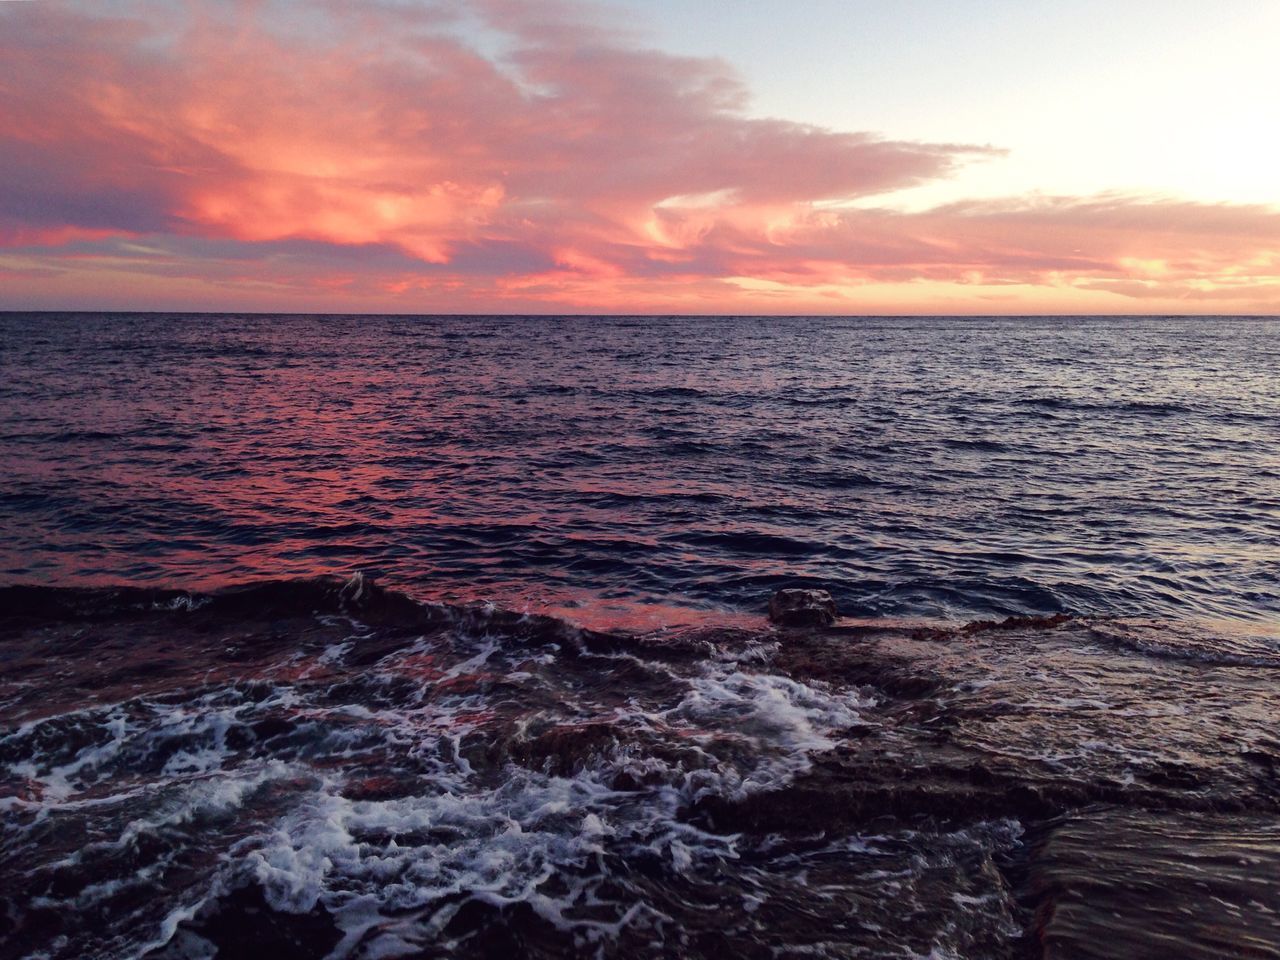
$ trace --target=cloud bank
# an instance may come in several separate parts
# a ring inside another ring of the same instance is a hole
[[[887,194],[943,178],[1000,152],[988,146],[901,141],[749,115],[749,92],[730,64],[654,51],[600,6],[485,0],[474,3],[3,4],[0,10],[0,270],[0,306],[85,306],[434,311],[561,310],[721,312],[1275,311],[1280,305],[1280,214],[1270,208],[1127,196],[1037,196],[960,203],[909,214],[889,208]]]

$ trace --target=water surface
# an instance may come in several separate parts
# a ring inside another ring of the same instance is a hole
[[[1172,318],[606,318],[26,315],[0,316],[0,581],[67,585],[117,583],[214,587],[272,577],[369,572],[426,597],[479,597],[550,609],[578,606],[606,621],[637,603],[717,610],[755,610],[774,587],[795,582],[827,586],[848,614],[949,618],[1068,612],[1268,625],[1280,614],[1274,546],[1280,535],[1280,320]]]
[[[453,318],[3,315],[0,333],[0,957],[125,960],[473,958],[1000,958],[1280,958],[1280,457],[1280,321],[1240,319]],[[778,630],[760,612],[773,588],[808,584],[830,588],[846,618],[828,629]]]

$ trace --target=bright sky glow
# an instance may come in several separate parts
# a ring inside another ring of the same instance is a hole
[[[676,0],[630,0],[636,17],[650,23],[655,41],[670,52],[723,56],[745,73],[753,93],[751,111],[843,129],[869,129],[908,139],[989,143],[1008,149],[1007,157],[968,167],[952,180],[912,192],[911,205],[1031,191],[1077,195],[1115,190],[1238,203],[1280,203],[1280,58],[1274,53],[1280,32],[1280,5],[1270,0],[1244,0],[1218,6],[1184,0],[1080,0],[1070,3],[1041,0],[909,0],[891,5],[870,0],[777,0],[680,2]]]
[[[425,312],[1080,312],[1275,313],[1280,307],[1280,90],[1280,4],[1249,0],[1217,5],[1187,2],[860,0],[620,0],[606,5],[557,0],[391,0],[351,3],[36,2],[0,6],[0,308],[236,309]]]

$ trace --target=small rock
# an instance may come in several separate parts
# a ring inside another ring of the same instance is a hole
[[[802,589],[783,589],[776,592],[770,600],[769,609],[769,619],[776,624],[784,626],[830,626],[835,622],[837,615],[835,604],[829,592],[824,590]]]

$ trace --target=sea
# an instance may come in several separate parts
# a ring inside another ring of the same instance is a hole
[[[6,313],[0,329],[0,958],[723,957],[933,958],[1280,957],[1280,317],[688,317]],[[787,587],[829,591],[840,615],[834,625],[800,629],[769,622],[769,597]]]

